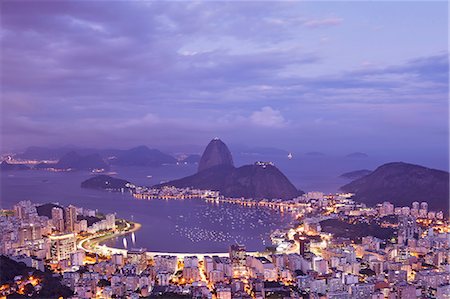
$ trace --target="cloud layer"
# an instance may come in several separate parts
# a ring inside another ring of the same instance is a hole
[[[220,135],[234,142],[263,144],[270,140],[282,146],[303,147],[306,141],[310,149],[322,149],[333,141],[337,148],[381,148],[380,143],[390,147],[446,147],[448,131],[448,62],[446,36],[436,35],[447,31],[445,15],[440,3],[433,3],[425,9],[419,4],[356,4],[351,9],[342,4],[271,2],[155,2],[49,1],[29,2],[3,1],[1,9],[1,40],[2,126],[3,148],[10,149],[35,144],[81,143],[91,146],[129,146],[141,143],[175,148],[184,144],[203,144],[213,136]],[[408,34],[419,14],[425,21],[431,17],[435,20],[432,34],[418,30],[413,40]],[[378,14],[387,10],[402,14],[401,19]],[[410,17],[405,10],[405,5],[415,13]]]

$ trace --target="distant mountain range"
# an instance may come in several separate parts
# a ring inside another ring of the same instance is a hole
[[[341,191],[355,193],[355,199],[370,205],[374,205],[388,200],[398,206],[411,206],[412,202],[417,201],[419,202],[424,201],[428,202],[430,210],[440,210],[448,212],[449,208],[449,172],[428,168],[422,166],[400,162],[384,164],[371,173],[361,178],[355,180],[341,187]]]
[[[85,170],[103,169],[105,170],[109,169],[109,166],[102,158],[98,153],[91,154],[83,156],[73,151],[71,151],[61,157],[57,163],[41,163],[35,166],[39,169],[51,168],[60,169]]]
[[[340,177],[354,180],[357,179],[361,178],[373,172],[370,170],[364,169],[362,170],[358,170],[345,173],[340,175]]]
[[[79,170],[102,169],[108,169],[110,164],[126,166],[159,166],[165,164],[177,164],[177,159],[156,149],[151,149],[146,146],[140,146],[126,150],[114,149],[100,149],[80,148],[72,146],[57,148],[33,147],[26,148],[25,152],[13,156],[17,159],[38,160],[58,160],[58,163],[40,163],[34,167],[40,169],[50,168],[65,169],[70,168]]]
[[[366,158],[370,157],[365,153],[359,152],[353,152],[355,153],[351,153],[345,156],[348,158],[354,158],[359,159]]]
[[[154,187],[169,186],[173,186],[182,188],[187,187],[220,191],[222,195],[230,197],[240,197],[260,199],[265,198],[271,198],[290,199],[304,193],[296,189],[283,173],[270,163],[257,162],[253,165],[246,165],[238,168],[234,167],[231,154],[227,146],[219,139],[213,139],[206,148],[200,160],[198,172],[195,174],[184,178],[157,185]]]
[[[159,166],[165,164],[176,164],[177,160],[173,157],[160,151],[156,149],[151,149],[146,146],[139,146],[137,147],[123,151],[118,155],[116,159],[112,160],[111,159],[111,163],[119,165],[128,166]]]

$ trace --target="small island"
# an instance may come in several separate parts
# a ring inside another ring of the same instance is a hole
[[[116,178],[106,175],[97,175],[82,182],[80,187],[84,188],[104,190],[113,191],[122,191],[131,189],[135,188],[133,184],[127,181],[122,179]]]

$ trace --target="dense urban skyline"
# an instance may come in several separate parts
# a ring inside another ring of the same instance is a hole
[[[404,151],[427,152],[446,157],[448,150],[448,61],[447,50],[448,10],[446,2],[361,2],[281,2],[198,3],[194,2],[49,2],[27,3],[3,1],[1,5],[2,49],[2,149],[17,149],[32,145],[53,145],[74,144],[97,147],[108,146],[129,147],[144,143],[155,147],[174,148],[191,145],[202,146],[214,135],[236,144],[275,145],[279,147],[310,150],[325,150],[331,142],[336,151]]]

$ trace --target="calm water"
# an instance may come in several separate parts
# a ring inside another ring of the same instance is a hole
[[[289,215],[283,215],[276,211],[264,208],[247,208],[229,204],[214,205],[198,200],[173,201],[157,200],[137,200],[128,194],[99,191],[80,188],[80,183],[92,175],[86,172],[57,173],[42,171],[17,171],[0,173],[1,185],[0,204],[2,208],[11,208],[14,203],[27,199],[37,203],[58,202],[63,205],[73,204],[103,212],[116,212],[119,217],[135,220],[143,225],[136,235],[136,244],[132,245],[131,236],[126,236],[129,246],[143,247],[155,251],[188,252],[211,252],[226,251],[231,243],[238,242],[246,244],[249,250],[263,249],[268,243],[268,236],[272,230],[289,225],[292,220]],[[335,192],[348,181],[338,177],[341,173],[361,169],[373,169],[389,160],[369,158],[365,159],[353,159],[322,156],[318,157],[295,157],[291,161],[284,157],[263,158],[258,156],[238,156],[235,160],[235,164],[240,165],[258,160],[272,160],[297,187],[305,191],[314,191]],[[152,185],[164,180],[178,178],[195,173],[197,165],[173,165],[154,168],[129,167],[112,169],[118,173],[116,176],[141,185]],[[109,245],[123,246],[122,238],[109,241]],[[431,162],[423,165],[444,169],[445,165],[441,167]]]

